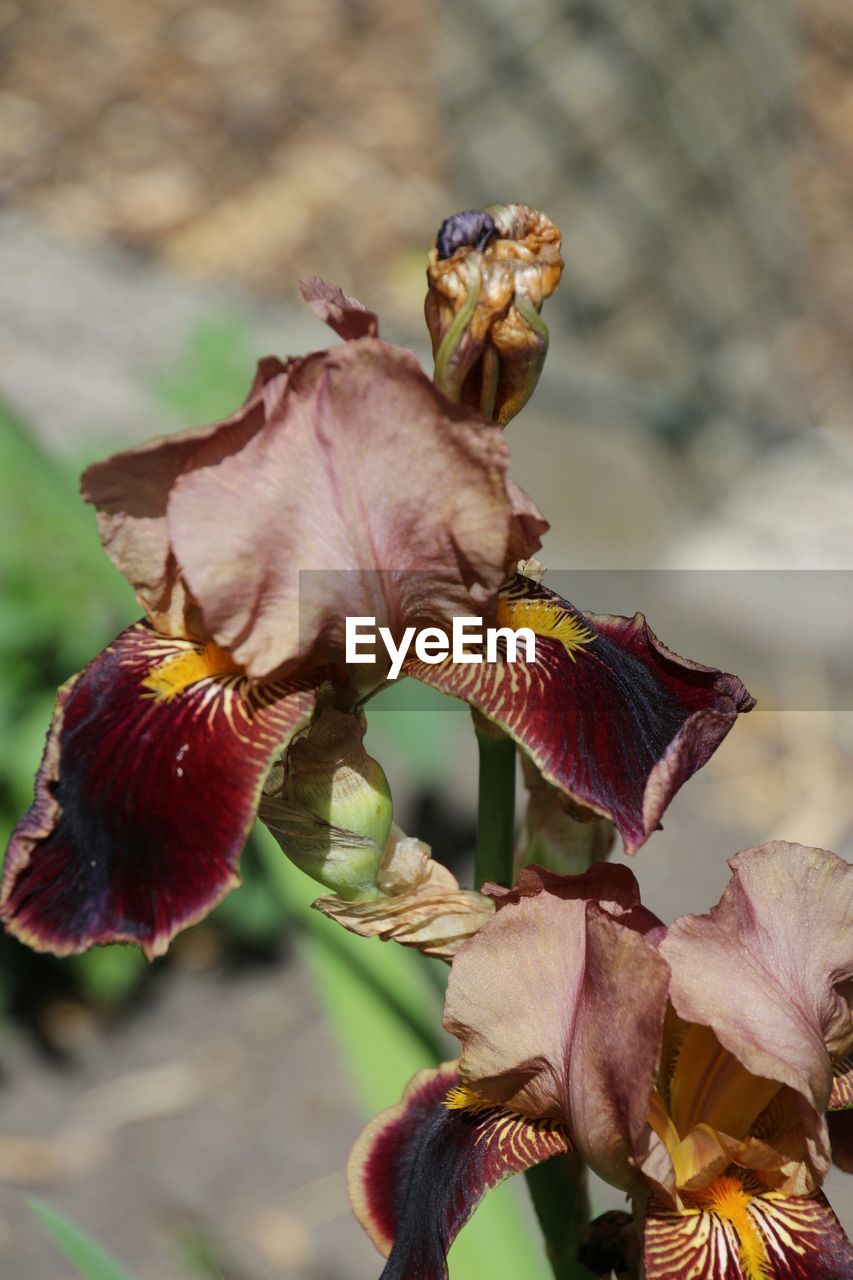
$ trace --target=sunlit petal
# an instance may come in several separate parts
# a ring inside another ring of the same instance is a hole
[[[613,820],[629,853],[635,851],[658,826],[663,813],[678,788],[708,760],[742,711],[750,710],[754,702],[737,678],[676,656],[664,647],[638,613],[633,619],[585,615],[551,591],[519,575],[501,595],[498,610],[498,624],[516,629],[526,626],[535,632],[536,661],[529,664],[520,645],[516,661],[428,664],[415,660],[406,664],[406,673],[470,703],[509,733],[529,753],[544,777],[575,801]]]
[[[14,832],[5,861],[0,914],[7,929],[35,948],[63,955],[115,940],[136,943],[151,957],[164,951],[174,933],[201,918],[238,882],[237,865],[270,763],[296,728],[308,718],[315,698],[304,682],[252,687],[223,650],[162,637],[144,623],[128,628],[81,673],[60,689],[32,806]]]
[[[712,1028],[718,1040],[753,1076],[785,1084],[799,1095],[800,1118],[810,1136],[810,1163],[818,1179],[825,1172],[828,1158],[825,1130],[821,1118],[833,1086],[833,1057],[853,1038],[853,1024],[846,985],[853,971],[853,869],[832,853],[779,841],[740,854],[731,861],[733,876],[719,904],[708,915],[683,917],[670,927],[660,949],[672,967],[671,999],[682,1018]]]
[[[636,1168],[660,1142],[647,1123],[651,1095],[657,1073],[669,970],[652,943],[628,923],[634,918],[647,931],[650,919],[632,917],[640,902],[635,880],[625,867],[598,866],[581,876],[557,877],[535,868],[526,868],[518,889],[498,897],[498,911],[460,951],[451,968],[444,1024],[463,1044],[459,1073],[478,1094],[521,1114],[546,1117],[566,1123],[578,1150],[598,1173],[626,1189],[636,1183]],[[539,891],[531,894],[532,877],[541,877]]]
[[[411,354],[369,337],[291,363],[283,396],[260,433],[240,451],[210,467],[195,466],[176,479],[168,502],[168,525],[174,553],[211,633],[255,676],[263,677],[296,660],[343,659],[346,616],[372,617],[399,637],[404,627],[448,626],[455,615],[478,615],[492,609],[512,552],[517,553],[521,520],[505,484],[509,455],[500,427],[441,397]],[[219,541],[221,554],[211,554],[211,537]],[[367,673],[382,680],[381,662]]]

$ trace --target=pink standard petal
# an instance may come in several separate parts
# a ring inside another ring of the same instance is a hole
[[[91,465],[83,474],[81,485],[84,498],[97,508],[99,532],[107,553],[133,586],[139,601],[156,627],[167,633],[183,634],[185,597],[180,584],[180,572],[172,550],[166,519],[167,499],[178,475],[197,463],[210,466],[241,449],[262,427],[279,399],[287,377],[287,367],[273,357],[261,360],[246,402],[235,414],[221,422],[151,441]]]
[[[318,661],[342,658],[346,616],[372,616],[398,634],[404,626],[449,625],[454,614],[481,614],[491,608],[504,577],[516,524],[505,477],[509,459],[501,428],[439,395],[411,354],[366,337],[292,364],[282,403],[267,425],[239,454],[180,476],[168,504],[169,530],[176,555],[211,633],[253,676],[262,677],[300,659]]]
[[[647,1125],[650,1097],[658,1069],[669,968],[642,934],[625,924],[639,899],[628,869],[600,866],[581,876],[552,877],[536,868],[526,869],[519,890],[498,896],[498,912],[457,954],[450,974],[444,1026],[461,1040],[460,1076],[478,1094],[521,1114],[550,1118],[566,1124],[575,1145],[594,1169],[619,1186],[642,1185],[635,1170],[655,1139]],[[615,910],[612,916],[595,900],[600,897]],[[543,887],[561,881],[558,894]],[[540,877],[543,891],[530,893]]]
[[[804,1100],[803,1118],[811,1133],[811,1163],[818,1174],[827,1170],[826,1135],[818,1114],[825,1109],[833,1086],[832,1058],[843,1054],[853,1042],[853,1017],[849,1002],[849,980],[853,974],[853,869],[834,853],[779,841],[740,853],[730,861],[733,875],[719,904],[707,915],[682,917],[670,927],[660,949],[672,967],[672,1002],[682,1019],[711,1027],[719,1040],[752,1074],[789,1085]]]
[[[337,286],[326,282],[319,277],[311,277],[299,281],[300,293],[307,304],[322,321],[330,326],[342,339],[349,340],[378,336],[378,317],[358,300],[346,294]]]

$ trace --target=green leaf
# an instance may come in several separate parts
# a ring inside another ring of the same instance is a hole
[[[106,1006],[118,1004],[127,998],[147,971],[147,963],[141,952],[134,947],[122,944],[94,948],[81,955],[71,958],[84,996],[95,1004]]]
[[[39,1220],[63,1255],[85,1280],[133,1280],[131,1274],[79,1229],[64,1217],[41,1201],[31,1199],[27,1201],[29,1207]]]

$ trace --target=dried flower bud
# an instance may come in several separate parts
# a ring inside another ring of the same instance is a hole
[[[443,223],[429,257],[425,313],[433,347],[436,385],[454,400],[465,402],[505,424],[520,411],[536,386],[547,353],[548,331],[539,314],[544,300],[557,288],[563,268],[559,231],[545,215],[521,203],[456,214]]]
[[[364,723],[359,717],[325,707],[317,717],[308,732],[290,745],[281,779],[277,777],[260,802],[259,815],[290,859],[309,875],[348,901],[377,896],[376,879],[392,826],[392,798],[384,770],[363,748]]]

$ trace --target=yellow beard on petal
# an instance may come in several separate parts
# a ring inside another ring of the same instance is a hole
[[[772,1270],[765,1243],[748,1209],[751,1197],[738,1177],[724,1176],[716,1179],[706,1189],[690,1196],[691,1202],[730,1224],[736,1233],[739,1241],[739,1262],[745,1280],[772,1280]]]
[[[594,633],[586,627],[577,615],[546,598],[541,599],[525,595],[525,585],[529,585],[525,579],[523,584],[515,584],[499,594],[496,615],[498,625],[514,628],[527,627],[536,634],[559,641],[572,661],[576,661],[576,654],[596,639]]]
[[[449,1110],[465,1111],[475,1114],[493,1109],[496,1104],[483,1098],[468,1086],[461,1084],[450,1089],[444,1099],[444,1106]]]
[[[213,642],[209,642],[202,649],[192,648],[175,654],[153,669],[142,683],[142,687],[148,692],[144,694],[158,702],[169,703],[190,686],[210,677],[239,673],[242,669],[227,652]]]

